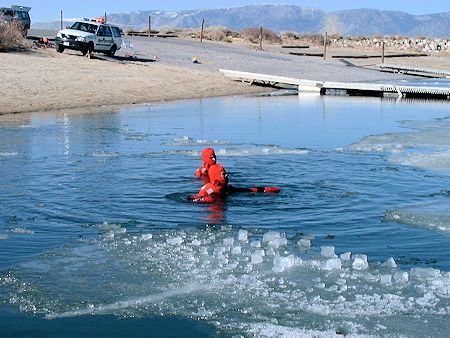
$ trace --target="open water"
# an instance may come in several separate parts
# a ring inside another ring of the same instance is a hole
[[[450,108],[450,102],[299,95],[286,97],[222,98],[147,105],[104,114],[33,114],[18,122],[0,122],[0,337],[66,336],[249,337],[329,337],[345,335],[359,337],[450,337]],[[200,152],[208,145],[216,149],[218,160],[230,172],[230,183],[236,186],[280,186],[280,194],[241,193],[213,205],[185,203],[185,197],[198,191],[202,183],[192,174],[200,164]]]

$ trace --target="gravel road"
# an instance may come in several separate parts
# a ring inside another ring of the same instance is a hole
[[[136,56],[149,57],[157,57],[161,64],[185,67],[197,70],[216,72],[220,69],[226,69],[290,77],[309,80],[328,81],[363,82],[396,80],[413,78],[409,75],[381,72],[373,69],[357,67],[350,67],[336,59],[324,61],[321,57],[301,56],[288,55],[283,49],[271,46],[263,47],[273,51],[258,51],[256,45],[248,46],[242,44],[206,41],[202,43],[197,40],[192,39],[148,37],[123,36],[124,40],[130,42],[133,48],[119,51],[117,55],[122,55],[126,52],[133,52]],[[57,32],[54,31],[30,30],[29,35],[53,37]],[[197,57],[200,63],[196,64],[191,61],[193,57]]]

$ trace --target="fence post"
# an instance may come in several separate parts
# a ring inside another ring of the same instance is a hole
[[[324,47],[323,60],[326,60],[327,46],[327,32],[325,32],[324,37]]]
[[[149,14],[148,21],[148,36],[151,37],[151,17]]]
[[[262,48],[263,32],[263,28],[264,27],[260,26],[259,42],[259,48],[262,52]]]
[[[63,30],[63,12],[61,9],[60,14],[60,29]]]
[[[204,24],[205,20],[203,18],[202,21],[201,26],[200,39],[201,44],[203,40]]]
[[[386,42],[382,41],[382,62],[380,63],[384,64],[385,52],[385,43]]]
[[[107,15],[105,11],[104,16],[104,21],[106,24],[107,20]]]

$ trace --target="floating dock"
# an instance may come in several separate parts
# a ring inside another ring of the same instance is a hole
[[[403,66],[387,64],[381,64],[376,66],[384,71],[391,71],[397,73],[411,74],[418,75],[424,75],[432,77],[441,77],[450,78],[450,71],[439,70],[427,68],[422,68],[410,66]]]
[[[313,92],[325,95],[373,96],[387,96],[432,98],[450,99],[450,87],[425,86],[409,85],[401,85],[389,83],[371,83],[349,82],[316,81],[270,75],[221,69],[219,70],[224,76],[250,84],[257,83],[274,86],[296,86],[299,93],[304,92]]]

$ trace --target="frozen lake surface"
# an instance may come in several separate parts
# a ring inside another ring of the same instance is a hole
[[[0,122],[0,316],[1,336],[33,336],[33,329],[48,335],[83,335],[110,336],[111,330],[120,336],[139,336],[150,330],[160,336],[334,336],[450,337],[450,212],[450,119],[448,102],[301,95],[286,97],[223,98],[155,104],[102,114],[34,114],[19,122]],[[205,146],[213,147],[235,186],[278,186],[283,190],[278,194],[235,194],[218,204],[203,205],[184,202],[185,197],[198,191],[202,183],[192,175],[200,163],[200,153]]]

